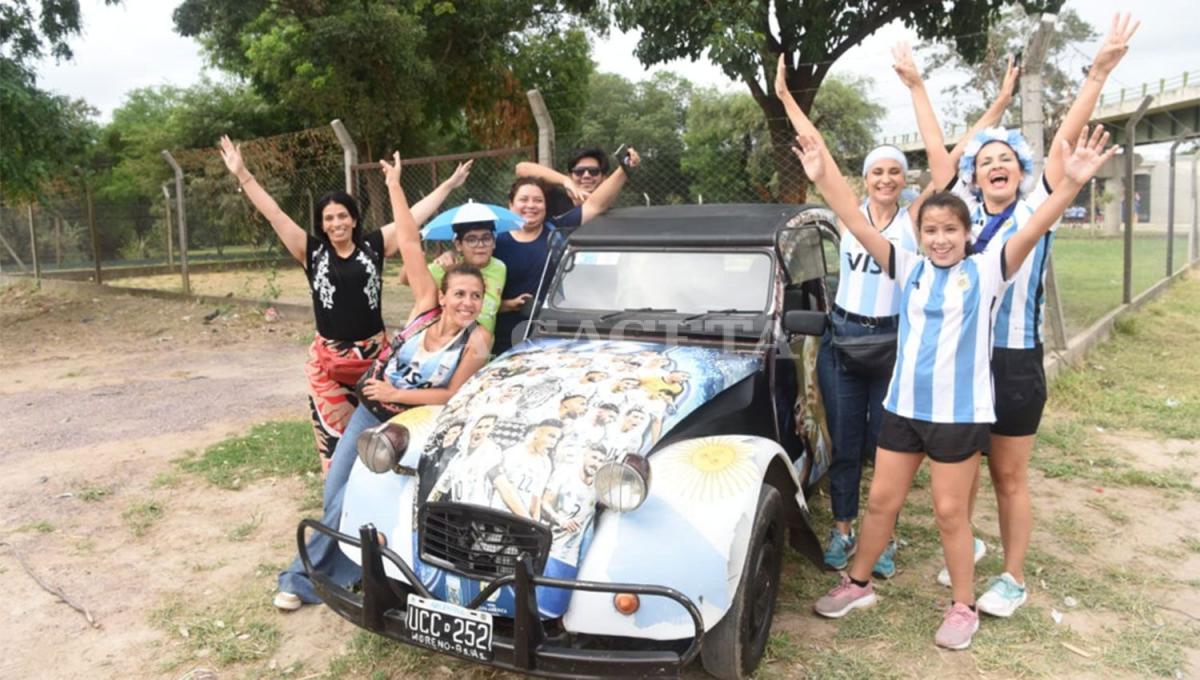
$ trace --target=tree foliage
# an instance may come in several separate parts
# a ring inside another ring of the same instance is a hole
[[[1000,19],[988,31],[983,61],[977,65],[971,63],[949,46],[935,43],[928,46],[926,72],[931,73],[941,71],[954,71],[967,77],[966,81],[945,89],[948,108],[962,123],[970,124],[986,107],[986,102],[993,100],[1004,77],[1007,56],[1021,50],[1036,28],[1040,19],[1017,5],[1003,9]],[[1056,28],[1049,35],[1043,72],[1043,100],[1046,142],[1050,141],[1062,118],[1071,105],[1081,80],[1081,75],[1071,73],[1067,68],[1074,46],[1097,37],[1096,31],[1071,8],[1059,12]],[[1020,110],[1014,107],[1011,111],[1015,114]]]
[[[69,59],[73,56],[68,40],[81,31],[80,7],[78,0],[43,0],[37,4],[40,9],[36,10],[31,0],[6,0],[0,7],[0,57],[6,56],[19,64],[26,64],[45,55],[47,49],[58,60]],[[121,0],[104,0],[106,5],[117,5]]]
[[[248,78],[258,92],[300,113],[310,127],[341,117],[354,130],[367,156],[373,158],[387,148],[400,147],[409,155],[445,149],[447,141],[466,129],[462,112],[469,107],[478,113],[490,109],[486,104],[525,94],[509,80],[514,75],[554,91],[570,92],[572,85],[564,81],[589,74],[590,63],[580,35],[539,36],[571,13],[587,13],[592,0],[475,0],[469,3],[421,0],[374,2],[355,0],[184,0],[174,14],[178,32],[199,38],[210,56],[220,67]],[[521,64],[524,47],[535,56]]]
[[[974,64],[985,55],[986,31],[1012,0],[961,0],[949,3],[932,3],[915,0],[827,0],[808,2],[744,2],[725,0],[697,4],[688,0],[611,0],[610,5],[616,25],[623,30],[642,29],[635,55],[647,66],[678,58],[708,58],[733,79],[743,81],[765,118],[771,135],[773,163],[781,177],[796,177],[796,183],[781,187],[784,200],[802,201],[805,187],[799,165],[789,150],[792,136],[781,104],[771,91],[777,55],[784,54],[789,67],[788,86],[802,109],[808,112],[833,63],[848,50],[882,27],[896,20],[915,30],[922,39],[952,41],[957,51]],[[1033,12],[1057,10],[1063,0],[1022,0],[1019,4]]]

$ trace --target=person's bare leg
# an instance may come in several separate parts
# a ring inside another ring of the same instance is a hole
[[[980,487],[981,471],[981,466],[977,466],[974,480],[972,484],[971,493],[969,500],[968,513],[968,520],[973,521],[977,498]]]
[[[850,577],[858,581],[869,581],[873,568],[893,533],[897,516],[903,505],[915,474],[924,458],[922,454],[896,452],[879,447],[876,454],[875,470],[868,496],[867,508],[860,529],[858,547],[848,572]]]
[[[990,474],[996,495],[1001,536],[1004,552],[1004,569],[1019,583],[1024,584],[1023,568],[1032,530],[1032,512],[1028,481],[1028,466],[1036,435],[1014,437],[992,434],[991,439],[991,451],[988,458]]]
[[[975,604],[974,581],[973,540],[968,514],[972,483],[978,471],[980,454],[976,453],[966,460],[953,463],[941,463],[931,460],[931,472],[934,513],[941,538],[946,563],[950,574],[954,601],[970,606]]]

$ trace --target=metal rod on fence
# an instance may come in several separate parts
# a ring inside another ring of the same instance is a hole
[[[0,244],[2,244],[23,271],[27,270],[26,266],[19,256],[16,251],[3,236],[4,235],[0,234]]]
[[[1194,147],[1192,153],[1192,177],[1191,186],[1192,208],[1192,227],[1190,235],[1189,262],[1194,262],[1200,258],[1200,177],[1198,177],[1198,161],[1200,161],[1200,148]]]
[[[1136,137],[1136,127],[1154,98],[1146,95],[1125,126],[1125,177],[1123,215],[1125,224],[1124,244],[1123,291],[1123,304],[1130,304],[1132,297],[1132,264],[1134,189],[1134,168]]]
[[[94,201],[90,184],[82,168],[76,166],[76,171],[80,176],[83,185],[86,204],[86,212],[91,240],[94,265],[94,277],[97,284],[102,284],[101,260],[98,233],[95,216]]]
[[[330,124],[343,150],[344,161],[345,191],[352,196],[357,196],[355,179],[354,166],[358,164],[358,157],[357,148],[352,137],[339,119],[334,119]]]
[[[30,236],[30,245],[32,262],[35,280],[41,279],[41,269],[37,249],[37,238],[33,213],[33,203],[27,204],[27,213]]]
[[[166,214],[165,225],[165,235],[166,249],[168,257],[168,269],[173,268],[174,264],[173,249],[173,240],[171,236],[172,216],[170,190],[169,192],[168,183],[164,182],[161,187],[165,200],[165,210]]]
[[[57,215],[53,217],[54,233],[55,262],[56,268],[61,268],[62,264],[62,218]]]
[[[179,235],[181,276],[183,293],[186,295],[190,294],[190,285],[188,269],[188,245],[182,169],[168,150],[163,150],[162,154],[165,160],[174,172],[176,192],[177,215]]]
[[[547,167],[553,167],[554,159],[555,132],[553,122],[540,91],[536,89],[527,90],[527,98],[530,104],[532,113],[538,128],[538,163]]]
[[[1185,140],[1181,135],[1172,143],[1169,153],[1168,204],[1167,219],[1167,244],[1166,267],[1166,276],[1170,277],[1173,272],[1174,228],[1175,224],[1176,152],[1179,145]]]

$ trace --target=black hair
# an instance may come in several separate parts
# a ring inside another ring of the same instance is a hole
[[[610,166],[608,155],[601,147],[595,146],[588,146],[574,149],[568,158],[567,167],[568,172],[573,169],[578,162],[583,158],[592,158],[597,160],[601,174],[605,176],[609,174]]]
[[[963,257],[971,253],[971,222],[970,211],[965,202],[960,197],[949,191],[935,191],[923,201],[918,211],[916,224],[918,243],[920,236],[920,231],[926,211],[930,208],[942,208],[950,211],[954,217],[958,219],[967,234],[966,252]]]
[[[441,284],[440,289],[443,294],[448,292],[448,285],[452,276],[470,276],[476,278],[486,290],[486,283],[480,269],[472,265],[465,263],[457,263],[450,266],[445,269]]]
[[[482,221],[478,222],[474,222],[455,224],[451,227],[454,234],[454,241],[460,241],[468,232],[486,230],[495,233],[496,227],[494,221]]]
[[[354,225],[351,238],[356,245],[361,245],[363,234],[358,204],[354,197],[344,191],[334,191],[322,195],[315,204],[314,221],[312,231],[314,236],[321,240],[327,246],[331,246],[329,239],[323,228],[323,212],[325,207],[335,203],[344,206],[354,221]]]
[[[553,418],[547,418],[535,424],[531,429],[531,431],[544,427],[553,427],[561,430],[564,426],[561,420]]]
[[[532,185],[537,187],[541,190],[543,197],[547,196],[549,192],[546,183],[539,178],[525,176],[527,177],[519,177],[511,184],[508,196],[510,204],[514,200],[517,192],[523,186]]]

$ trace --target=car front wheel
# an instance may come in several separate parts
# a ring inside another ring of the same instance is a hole
[[[759,496],[754,523],[739,584],[730,608],[720,622],[705,634],[701,654],[703,667],[710,674],[723,680],[747,678],[753,673],[762,657],[768,640],[778,590],[785,545],[785,529],[782,497],[773,486],[763,485]]]

